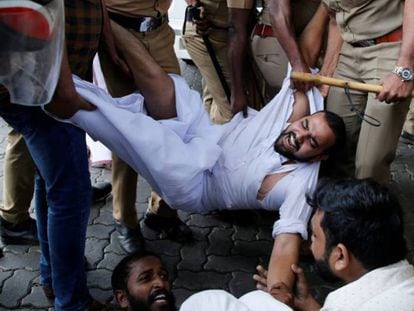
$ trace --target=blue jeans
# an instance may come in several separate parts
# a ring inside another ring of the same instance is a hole
[[[41,251],[40,266],[41,284],[51,286],[56,297],[55,302],[55,310],[83,310],[91,298],[86,283],[86,275],[84,261],[84,254],[87,224],[91,202],[91,186],[88,166],[85,136],[83,131],[69,124],[59,122],[47,116],[40,108],[15,105],[4,107],[0,106],[0,115],[14,128],[23,135],[27,145],[38,171],[35,186],[35,206],[37,225]]]

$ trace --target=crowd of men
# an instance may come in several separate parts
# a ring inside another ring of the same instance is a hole
[[[408,142],[413,142],[414,133],[412,112],[409,108],[414,87],[414,2],[401,0],[390,2],[384,0],[336,1],[266,0],[257,21],[254,1],[191,1],[184,38],[188,50],[203,77],[202,110],[198,97],[179,77],[180,69],[173,49],[174,33],[168,23],[169,1],[78,0],[74,1],[30,1],[29,10],[43,12],[42,7],[54,8],[60,2],[65,16],[65,44],[56,70],[56,87],[46,105],[38,106],[16,99],[12,83],[1,75],[0,115],[12,127],[6,157],[4,204],[0,212],[1,237],[4,243],[40,243],[40,280],[46,296],[54,300],[56,310],[101,310],[107,308],[90,296],[86,283],[84,250],[87,221],[91,202],[107,195],[111,185],[98,185],[93,196],[89,174],[85,131],[106,143],[114,152],[112,172],[113,190],[113,214],[121,245],[126,253],[139,254],[145,252],[145,241],[141,233],[135,208],[138,171],[154,188],[143,223],[182,243],[191,239],[191,229],[177,217],[177,209],[200,212],[209,210],[247,208],[279,210],[280,218],[273,227],[274,246],[269,263],[269,271],[259,270],[258,284],[275,299],[300,310],[321,308],[308,294],[298,262],[300,243],[308,234],[307,226],[314,206],[317,210],[312,218],[312,251],[318,264],[351,284],[378,269],[398,264],[397,269],[408,269],[407,283],[412,284],[412,266],[402,261],[406,253],[397,201],[389,197],[386,189],[370,181],[330,181],[316,188],[320,161],[324,159],[323,174],[338,177],[369,178],[386,185],[400,135]],[[318,65],[321,74],[348,80],[382,85],[382,91],[375,95],[321,86],[319,94],[311,83],[285,79],[289,61],[292,71],[309,72]],[[354,231],[385,215],[393,219],[396,230],[372,239],[385,245],[392,235],[394,249],[386,251],[396,256],[391,259],[364,244],[362,248],[369,254],[360,254],[359,245],[352,244],[361,237],[335,236],[336,230]],[[136,310],[147,303],[162,307],[174,304],[169,285],[163,285],[142,302],[130,292],[128,278],[134,261],[142,257],[131,257],[122,280],[113,280],[114,294],[121,307]],[[92,59],[98,51],[109,95],[102,93],[86,82],[92,78]],[[348,208],[358,221],[345,230],[335,221],[327,220],[338,211],[348,215]],[[1,33],[18,32],[18,24],[7,18],[8,11],[0,11]],[[395,301],[384,298],[367,307],[381,306],[385,310],[396,309]],[[338,291],[322,307],[329,311],[346,294]],[[165,270],[158,259],[153,277],[166,284]],[[141,106],[120,109],[113,97],[121,97]],[[28,210],[34,189],[36,224],[29,217]],[[0,56],[27,52],[11,47],[3,48]],[[405,302],[412,306],[413,293],[404,288]],[[366,297],[353,304],[340,306],[343,310],[357,308]],[[329,199],[343,196],[344,206],[337,206]],[[379,263],[372,263],[371,257],[384,259]],[[139,99],[130,94],[137,91],[143,95]],[[315,191],[313,201],[305,197]],[[70,119],[72,124],[57,119]],[[356,207],[370,210],[355,211]],[[320,243],[316,236],[324,236]]]

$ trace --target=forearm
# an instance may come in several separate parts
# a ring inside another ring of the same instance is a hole
[[[400,66],[407,67],[413,69],[414,67],[414,0],[406,0],[404,7],[403,32],[403,38],[401,47],[400,54],[397,65]]]
[[[291,269],[292,264],[296,264],[298,262],[300,245],[302,240],[298,234],[281,234],[276,236],[269,264],[269,267],[267,283],[268,289],[271,290],[272,286],[278,283],[283,282],[291,291],[295,281],[295,277]]]
[[[299,45],[297,44],[293,25],[292,21],[290,0],[271,0],[269,4],[269,9],[273,31],[279,42],[283,48],[287,55],[289,60],[293,67],[298,66],[302,66],[305,62],[299,48]]]
[[[339,59],[339,55],[343,42],[341,35],[334,16],[330,16],[329,27],[327,47],[321,70],[321,74],[327,76],[332,76],[336,68]]]
[[[303,56],[306,63],[311,67],[315,66],[316,61],[320,54],[321,49],[325,31],[327,22],[329,21],[329,17],[328,10],[322,2],[318,8],[313,17],[307,25],[303,31],[299,39],[299,44],[300,50]]]
[[[248,44],[247,27],[250,11],[249,9],[229,9],[230,26],[229,41],[228,57],[231,70],[231,91],[232,97],[240,98],[240,96],[244,96],[244,90],[243,79],[245,71],[245,66]]]
[[[69,102],[73,99],[79,97],[74,86],[72,78],[72,74],[69,63],[67,55],[66,46],[64,49],[61,66],[59,78],[56,89],[53,99],[55,101],[62,101]]]

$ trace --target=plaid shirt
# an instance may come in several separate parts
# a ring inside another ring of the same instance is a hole
[[[69,62],[72,72],[83,79],[91,81],[92,77],[92,64],[93,58],[97,51],[102,29],[102,13],[101,0],[65,0],[66,34],[66,44]]]

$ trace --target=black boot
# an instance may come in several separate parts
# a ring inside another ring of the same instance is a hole
[[[107,182],[101,182],[92,186],[92,200],[93,204],[97,203],[104,200],[108,197],[112,190],[112,186],[111,183]]]
[[[145,225],[151,229],[160,233],[167,238],[182,243],[190,242],[192,239],[192,232],[190,228],[182,221],[177,216],[173,217],[166,217],[147,211],[145,215],[144,220]]]
[[[118,222],[116,222],[115,225],[117,230],[119,234],[119,241],[122,248],[125,252],[129,254],[139,252],[143,252],[145,249],[145,241],[142,235],[138,224],[134,229],[129,228]]]
[[[36,245],[39,243],[37,233],[36,224],[35,220],[30,218],[22,223],[14,224],[7,221],[0,217],[0,234],[2,242],[6,245],[11,244],[23,245],[27,244],[31,244]]]

